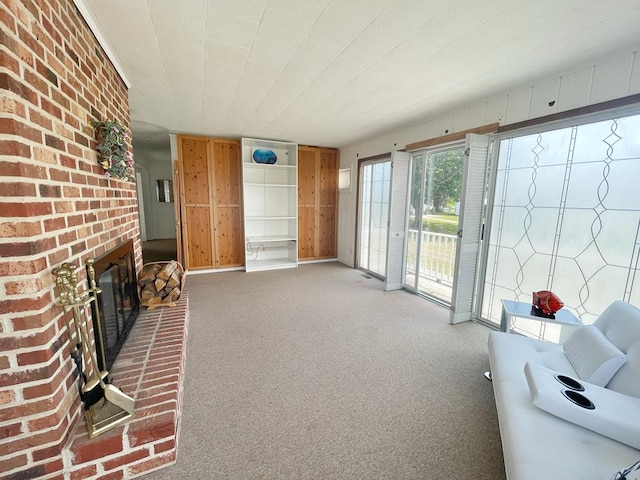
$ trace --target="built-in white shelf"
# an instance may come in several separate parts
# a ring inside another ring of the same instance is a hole
[[[247,216],[246,219],[249,220],[294,220],[297,218],[293,216]]]
[[[265,184],[253,183],[247,183],[246,186],[268,187],[292,188],[296,188],[296,185],[273,184],[271,184],[263,183]]]
[[[261,259],[252,261],[251,271],[272,270],[276,269],[293,268],[297,267],[297,262],[287,262],[285,258],[278,258],[274,259]]]
[[[245,240],[249,243],[256,244],[274,242],[293,241],[297,241],[297,238],[287,237],[289,236],[275,235],[271,235],[267,236],[253,236]]]
[[[297,144],[277,141],[242,138],[242,158],[245,241],[245,259],[246,271],[251,271],[297,267],[298,262],[297,255]],[[256,148],[271,150],[277,158],[276,163],[272,164],[257,163],[252,156]]]
[[[248,170],[249,169],[275,169],[275,170],[280,169],[290,169],[288,168],[295,169],[297,165],[271,164],[249,163],[247,165]]]

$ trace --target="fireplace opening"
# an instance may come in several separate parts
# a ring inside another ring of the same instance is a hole
[[[101,290],[96,304],[92,305],[92,311],[97,303],[100,322],[99,326],[95,310],[92,315],[94,332],[100,329],[101,335],[95,335],[98,362],[100,370],[110,370],[139,313],[139,301],[137,293],[137,284],[134,258],[133,241],[129,240],[102,256],[96,259],[93,266],[97,285]]]

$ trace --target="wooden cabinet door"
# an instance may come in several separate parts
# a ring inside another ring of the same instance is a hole
[[[338,190],[338,152],[335,150],[324,149],[320,152],[319,173],[319,191],[320,189],[318,212],[318,249],[317,256],[320,258],[333,258],[337,257],[337,212]]]
[[[337,254],[337,227],[338,169],[338,150],[315,147],[299,147],[298,152],[298,254],[300,260],[335,258]]]
[[[211,142],[211,152],[214,193],[214,243],[216,252],[215,263],[216,268],[224,268],[240,266],[244,264],[244,247],[243,222],[241,206],[241,177],[240,142],[233,140],[220,140],[216,139]]]
[[[184,241],[184,257],[187,269],[195,269],[214,268],[214,245],[212,241],[212,221],[213,217],[210,184],[210,166],[208,158],[207,138],[178,136],[178,147],[180,167],[181,189],[182,232]]]
[[[298,258],[301,260],[316,258],[317,254],[317,232],[316,226],[317,198],[317,175],[319,158],[316,149],[308,147],[299,147],[298,152]]]
[[[194,270],[236,267],[244,265],[244,238],[242,221],[241,188],[240,143],[238,140],[216,139],[204,137],[178,136],[178,169],[180,181],[180,205],[182,221],[182,232],[184,249],[183,260],[185,268]]]

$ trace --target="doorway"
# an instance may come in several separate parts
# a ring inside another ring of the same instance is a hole
[[[437,301],[450,305],[452,300],[452,290],[455,274],[455,263],[458,238],[465,146],[461,143],[441,149],[420,151],[412,154],[409,188],[410,199],[406,248],[404,285],[406,289],[426,296]]]
[[[358,229],[358,267],[380,278],[386,278],[386,267],[388,240],[388,230],[391,178],[391,158],[379,160],[363,161],[360,166],[360,205]]]

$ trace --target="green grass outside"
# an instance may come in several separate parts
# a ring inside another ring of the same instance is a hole
[[[439,214],[435,215],[423,216],[423,230],[435,233],[440,233],[445,234],[456,235],[458,230],[458,216],[451,214]],[[413,224],[415,218],[411,217],[410,224]]]

